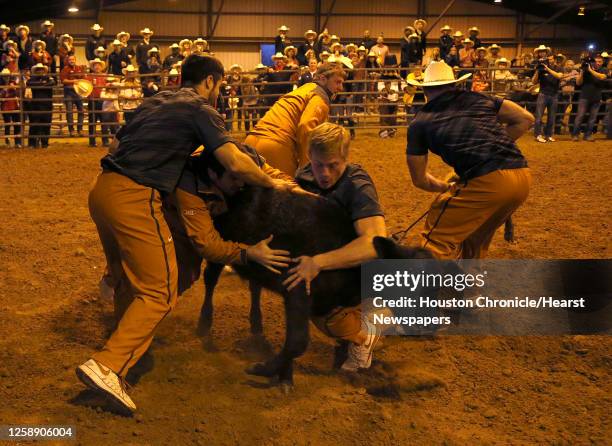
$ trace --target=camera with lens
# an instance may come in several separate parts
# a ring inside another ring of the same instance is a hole
[[[549,65],[548,60],[547,58],[540,58],[537,60],[536,69],[541,73],[545,71],[545,67]]]
[[[584,56],[581,58],[581,66],[582,70],[587,70],[595,61],[591,54]]]

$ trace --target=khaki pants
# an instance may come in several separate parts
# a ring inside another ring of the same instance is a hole
[[[156,328],[175,306],[177,298],[177,265],[174,245],[170,230],[163,216],[160,194],[154,189],[140,185],[120,174],[104,171],[98,176],[89,195],[90,214],[96,225],[115,287],[115,313],[118,323],[115,330],[101,351],[93,355],[94,359],[108,367],[121,376],[125,376],[129,370],[147,350],[152,340]]]
[[[458,194],[454,196],[455,190],[448,191],[439,196],[432,204],[422,233],[421,246],[429,248],[438,259],[465,259],[486,257],[488,249],[495,232],[527,198],[531,184],[531,175],[528,168],[500,170],[469,180],[466,186],[459,186]]]
[[[256,149],[259,154],[265,158],[267,164],[293,177],[294,177],[298,166],[298,162],[297,155],[294,148],[280,143],[271,139],[258,137],[253,135],[248,135],[245,140],[244,143]]]
[[[350,341],[360,345],[364,337],[359,335],[362,329],[361,316],[361,308],[358,304],[358,306],[342,308],[342,307],[335,309],[325,316],[313,317],[312,321],[317,328],[330,337]]]

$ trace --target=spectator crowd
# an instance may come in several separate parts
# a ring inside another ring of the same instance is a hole
[[[217,107],[225,117],[228,130],[250,130],[264,113],[281,96],[312,80],[318,67],[322,62],[335,62],[343,65],[348,74],[343,93],[334,97],[330,119],[348,127],[353,137],[358,115],[376,114],[379,118],[380,137],[394,137],[400,110],[406,115],[416,113],[424,101],[422,91],[406,83],[407,79],[422,80],[424,66],[435,60],[443,60],[461,76],[472,73],[462,88],[506,97],[526,107],[536,115],[534,135],[538,142],[555,142],[554,134],[569,133],[576,141],[583,130],[585,140],[592,140],[603,103],[607,103],[607,131],[610,136],[610,85],[612,62],[606,52],[585,52],[579,60],[572,60],[544,45],[507,60],[498,44],[484,45],[477,27],[470,27],[465,34],[446,25],[440,28],[438,37],[433,38],[425,20],[419,19],[403,29],[398,56],[391,51],[382,34],[374,36],[366,29],[359,42],[346,42],[326,29],[319,33],[309,29],[298,39],[293,39],[287,26],[279,26],[270,66],[260,63],[249,72],[236,63],[229,68]],[[109,144],[121,121],[129,122],[142,99],[151,96],[164,89],[178,88],[182,61],[191,54],[213,54],[207,41],[203,38],[185,39],[169,45],[167,55],[162,58],[160,45],[153,41],[154,31],[146,27],[140,31],[140,39],[134,44],[130,32],[120,31],[112,40],[103,35],[104,27],[95,23],[85,44],[86,65],[77,64],[73,37],[67,34],[56,35],[54,23],[46,19],[41,25],[41,32],[34,37],[27,25],[19,25],[13,30],[5,25],[0,25],[0,102],[7,146],[47,147],[51,130],[54,88],[62,89],[68,135],[83,136],[84,118],[87,113],[89,146],[96,146],[98,122],[103,146]],[[27,141],[21,139],[26,121],[29,129]]]

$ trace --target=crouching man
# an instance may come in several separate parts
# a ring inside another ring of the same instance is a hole
[[[368,173],[360,165],[348,162],[350,138],[349,132],[339,125],[324,122],[311,131],[309,142],[309,163],[297,172],[296,181],[304,190],[323,196],[340,205],[351,217],[357,236],[352,242],[338,249],[320,254],[313,257],[303,256],[293,260],[298,264],[289,271],[289,276],[284,283],[290,291],[303,281],[309,294],[310,284],[321,271],[358,267],[361,263],[378,258],[371,239],[377,236],[386,237],[386,228],[384,216],[380,206],[376,189]],[[342,370],[353,371],[370,367],[374,348],[380,337],[380,330],[362,317],[360,306],[348,308],[337,308],[325,316],[314,318],[313,321],[319,329],[331,337],[349,341],[348,358],[342,366]]]

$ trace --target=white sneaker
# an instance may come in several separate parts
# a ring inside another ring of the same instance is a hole
[[[548,137],[546,138],[548,142],[556,142],[556,139],[551,136],[552,137]]]
[[[546,138],[542,135],[538,135],[536,138],[536,141],[541,143],[545,143],[547,142]]]
[[[76,368],[76,376],[87,386],[95,390],[100,391],[109,396],[123,407],[132,412],[136,410],[136,406],[125,390],[125,384],[121,378],[110,369],[104,366],[93,359],[90,359]]]
[[[365,321],[368,330],[368,334],[365,342],[361,345],[350,343],[348,351],[348,357],[341,367],[341,369],[346,371],[355,372],[361,369],[368,369],[371,365],[373,352],[376,345],[380,339],[381,335],[380,329],[375,325]]]

